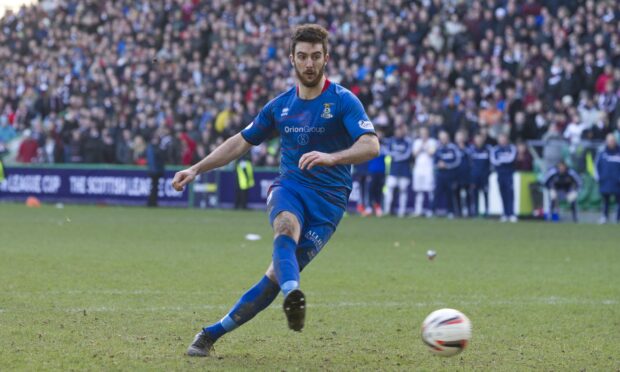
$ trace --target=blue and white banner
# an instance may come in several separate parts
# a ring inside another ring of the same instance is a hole
[[[22,201],[30,196],[34,196],[45,202],[54,202],[121,205],[145,205],[150,192],[151,181],[146,169],[135,167],[86,165],[70,166],[55,165],[53,166],[29,166],[5,167],[6,179],[0,183],[0,200]],[[175,191],[171,185],[175,171],[171,170],[165,172],[165,176],[159,180],[159,188],[158,203],[163,206],[186,207],[198,207],[233,208],[237,189],[236,173],[228,169],[224,169],[203,174],[189,187],[182,192]],[[256,185],[248,190],[248,208],[264,209],[270,186],[279,174],[275,169],[257,169],[254,173]],[[529,183],[534,182],[533,175],[526,173],[515,173],[515,211],[522,215],[530,215],[532,211],[531,198],[529,194]],[[495,174],[490,177],[490,214],[501,214],[501,204]],[[361,195],[359,183],[354,181],[348,207],[353,211]],[[412,191],[408,190],[408,210],[413,208],[414,199]],[[398,198],[394,198],[395,205]]]
[[[0,200],[22,200],[30,196],[36,196],[40,201],[128,205],[145,205],[150,192],[151,179],[145,169],[131,169],[99,167],[87,168],[83,167],[77,168],[56,166],[52,167],[10,167],[5,167],[6,179],[0,183]],[[158,200],[159,204],[167,206],[188,206],[189,200],[187,188],[184,192],[176,192],[171,185],[174,171],[166,171],[164,177],[159,180],[159,189]]]

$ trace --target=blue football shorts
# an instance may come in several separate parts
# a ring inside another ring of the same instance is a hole
[[[344,208],[327,199],[314,189],[296,183],[292,185],[286,182],[277,182],[271,188],[267,202],[267,210],[272,227],[277,215],[284,211],[290,212],[297,217],[301,227],[300,239],[297,246],[296,255],[301,271],[321,250],[332,236],[344,213]]]

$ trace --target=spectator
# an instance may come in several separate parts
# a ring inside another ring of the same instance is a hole
[[[110,133],[109,129],[105,128],[102,132],[102,158],[104,163],[116,163],[116,147],[114,139]]]
[[[133,155],[132,135],[130,129],[123,129],[121,134],[121,138],[116,141],[116,147],[115,152],[116,162],[120,164],[131,164],[134,162]]]
[[[71,133],[71,137],[68,144],[65,147],[65,161],[72,163],[79,163],[83,161],[84,146],[84,142],[81,133],[79,129],[74,129]]]
[[[490,160],[496,171],[503,208],[503,213],[501,218],[501,222],[517,222],[518,220],[514,212],[514,193],[513,176],[515,169],[514,163],[516,158],[517,151],[515,146],[509,143],[508,136],[502,133],[498,139],[498,145],[494,147],[491,152]]]
[[[133,147],[133,160],[134,164],[139,165],[146,165],[147,163],[146,152],[147,146],[142,136],[136,136],[134,139],[132,149]]]
[[[44,146],[38,148],[38,156],[37,163],[54,163],[56,154],[56,141],[51,137],[47,137]]]
[[[551,124],[547,132],[543,137],[544,144],[543,151],[543,155],[544,171],[552,168],[556,164],[564,159],[568,150],[568,145],[558,129],[556,124]]]
[[[17,134],[14,128],[9,124],[8,119],[6,116],[2,115],[1,117],[0,115],[0,144],[7,144],[17,136]]]
[[[84,155],[83,161],[86,163],[102,163],[104,160],[104,144],[101,138],[100,132],[97,128],[93,126],[86,133],[84,137],[83,147]]]
[[[511,125],[510,132],[510,140],[513,142],[533,140],[538,138],[538,130],[534,120],[528,121],[526,115],[523,111],[519,111],[515,113],[514,123]]]
[[[24,132],[25,138],[20,144],[17,159],[18,162],[25,163],[30,163],[35,162],[37,158],[39,145],[37,140],[35,139],[32,131],[28,130]]]
[[[78,8],[70,2],[54,2],[22,8],[18,13],[8,13],[0,22],[4,31],[0,39],[0,55],[4,79],[0,84],[0,117],[8,117],[9,125],[21,133],[37,116],[44,122],[58,119],[65,146],[70,143],[72,129],[87,131],[93,121],[104,143],[108,137],[102,130],[107,127],[115,140],[124,128],[148,140],[156,128],[167,127],[192,139],[198,151],[207,151],[253,117],[269,96],[289,84],[290,66],[275,64],[275,53],[287,47],[286,29],[311,19],[333,26],[330,74],[359,95],[377,125],[391,131],[398,115],[411,124],[422,107],[433,122],[419,122],[454,133],[464,124],[471,133],[486,125],[495,137],[511,124],[511,141],[540,138],[548,126],[546,119],[558,113],[563,96],[580,101],[581,123],[589,126],[601,121],[598,111],[606,112],[610,123],[618,118],[617,99],[620,61],[613,47],[616,38],[609,15],[620,12],[620,3],[609,3],[605,12],[587,2],[558,7],[557,2],[472,1],[464,2],[404,2],[398,7],[360,7],[343,0],[312,2],[305,8],[281,2],[251,2],[227,4],[216,2],[192,2],[191,7],[179,0],[151,4],[147,7],[125,0],[84,1]],[[190,141],[183,147],[175,140],[166,159],[180,164],[190,156]],[[214,123],[211,143],[202,145],[198,139],[208,123]],[[98,159],[100,155],[90,156],[92,135],[85,135],[86,151],[82,157]],[[257,158],[264,164],[275,157],[271,154]],[[39,56],[44,56],[47,64],[32,63]],[[603,131],[587,135],[602,139]],[[104,155],[103,161],[119,161]],[[150,62],[153,55],[157,56],[158,63]],[[386,20],[407,19],[401,23]],[[525,119],[516,114],[524,111]]]
[[[528,172],[533,171],[533,158],[527,146],[524,142],[518,142],[516,146],[517,153],[515,160],[515,170],[519,171]]]
[[[491,99],[487,100],[485,107],[480,111],[479,119],[480,123],[489,127],[493,127],[501,123],[502,116],[502,112],[498,108],[495,100],[491,98]]]
[[[291,67],[277,62],[288,45],[287,32],[298,23],[312,21],[329,25],[331,32],[329,76],[357,94],[376,126],[391,134],[397,123],[408,123],[410,132],[426,126],[431,131],[416,159],[413,188],[416,192],[416,213],[421,214],[433,181],[429,159],[435,146],[430,144],[441,130],[481,133],[486,145],[495,145],[499,134],[509,131],[511,142],[543,140],[544,169],[551,168],[571,152],[574,157],[589,142],[603,141],[611,131],[620,140],[619,118],[620,70],[617,22],[620,2],[498,1],[397,1],[393,7],[372,1],[364,6],[345,0],[308,1],[302,5],[282,1],[226,2],[173,0],[147,3],[124,0],[85,0],[80,2],[52,1],[29,6],[0,18],[0,72],[0,149],[14,137],[24,138],[23,150],[37,145],[37,154],[30,161],[50,161],[53,146],[54,162],[112,162],[146,165],[146,147],[154,133],[161,130],[167,164],[188,164],[206,155],[218,144],[250,122],[267,99],[291,83]],[[251,151],[253,165],[277,166],[279,142],[276,138]],[[518,151],[517,168],[529,169],[526,151]]]
[[[599,187],[603,200],[603,204],[602,215],[599,222],[604,225],[608,220],[609,210],[612,196],[615,197],[616,203],[618,205],[616,217],[616,222],[620,222],[620,150],[614,136],[608,133],[605,147],[598,155],[596,161],[596,173],[599,183]]]
[[[576,115],[571,116],[571,120],[564,131],[564,136],[569,142],[571,146],[571,149],[574,149],[578,145],[581,140],[584,130],[586,130],[586,126],[580,122],[580,118]]]
[[[547,219],[553,221],[559,221],[559,215],[557,210],[558,206],[558,202],[561,198],[567,200],[570,204],[572,216],[574,222],[578,222],[577,209],[577,201],[578,191],[581,185],[581,179],[578,174],[567,166],[565,162],[562,161],[557,164],[557,166],[549,170],[544,181],[544,186],[549,190],[550,206],[550,215],[547,216]]]

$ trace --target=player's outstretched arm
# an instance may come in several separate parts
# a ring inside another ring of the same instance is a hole
[[[224,142],[211,153],[199,162],[192,166],[184,170],[177,172],[173,178],[172,185],[177,191],[182,191],[185,186],[194,180],[197,175],[210,170],[215,169],[227,164],[232,161],[237,159],[250,150],[252,144],[248,143],[239,133]]]
[[[326,153],[315,151],[309,152],[302,155],[299,161],[299,168],[302,170],[306,169],[309,170],[316,166],[332,166],[342,164],[357,164],[374,158],[378,156],[380,151],[380,146],[379,141],[376,135],[372,133],[361,135],[358,139],[350,148],[334,153]]]

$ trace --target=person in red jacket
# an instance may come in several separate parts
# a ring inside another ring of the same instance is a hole
[[[194,163],[197,144],[186,132],[182,132],[179,134],[179,138],[182,145],[182,158],[181,160],[183,165],[190,165]]]
[[[21,143],[19,147],[17,158],[17,162],[28,163],[32,163],[34,159],[36,159],[38,151],[39,146],[37,141],[33,137],[31,132],[28,129],[25,133],[25,138]]]
[[[605,93],[606,87],[609,81],[613,81],[613,69],[612,65],[608,64],[604,67],[604,68],[603,72],[599,75],[596,81],[595,86],[595,91],[597,94],[601,94]]]

